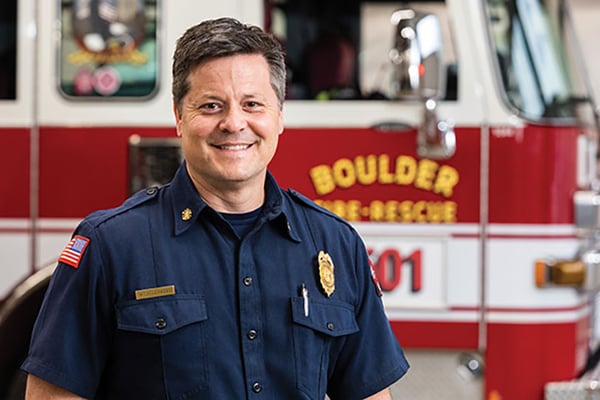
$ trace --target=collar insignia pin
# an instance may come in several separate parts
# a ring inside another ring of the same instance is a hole
[[[192,210],[189,208],[185,208],[181,213],[181,217],[183,221],[187,221],[191,219],[192,217]]]
[[[326,294],[329,298],[335,289],[335,285],[334,268],[333,262],[329,254],[321,250],[318,255],[319,273],[321,286]]]

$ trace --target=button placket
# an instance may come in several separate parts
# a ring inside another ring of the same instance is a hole
[[[265,361],[263,357],[263,345],[261,337],[258,333],[261,331],[263,318],[260,311],[262,309],[261,304],[260,287],[255,279],[256,275],[256,266],[252,261],[254,258],[252,245],[250,241],[251,235],[243,240],[240,244],[238,259],[238,278],[240,283],[239,300],[238,306],[239,310],[240,326],[243,337],[242,344],[242,355],[246,380],[248,382],[254,382],[248,386],[248,394],[257,394],[263,390],[262,379],[265,375]]]

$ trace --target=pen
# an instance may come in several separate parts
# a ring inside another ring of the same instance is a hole
[[[303,298],[304,304],[304,313],[305,317],[308,317],[309,313],[308,291],[308,290],[303,282],[301,286],[301,293]]]

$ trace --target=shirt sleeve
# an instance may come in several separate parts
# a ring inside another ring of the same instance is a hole
[[[85,398],[94,398],[108,354],[112,308],[108,297],[107,280],[104,274],[101,252],[101,244],[92,230],[80,225],[74,234],[90,241],[80,255],[80,261],[74,266],[60,261],[52,277],[33,330],[29,353],[21,368],[27,372]]]
[[[337,361],[336,368],[330,381],[328,394],[332,400],[341,399],[363,399],[380,391],[391,385],[403,376],[409,367],[401,347],[391,328],[389,321],[385,313],[377,282],[373,279],[368,257],[363,242],[357,237],[355,247],[356,251],[355,255],[360,303],[356,310],[356,318],[360,331],[349,336]]]

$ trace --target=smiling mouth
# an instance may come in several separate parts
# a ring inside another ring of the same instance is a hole
[[[216,145],[214,146],[222,150],[234,150],[232,151],[239,150],[244,150],[249,148],[253,145],[249,144],[240,144],[236,145]]]

